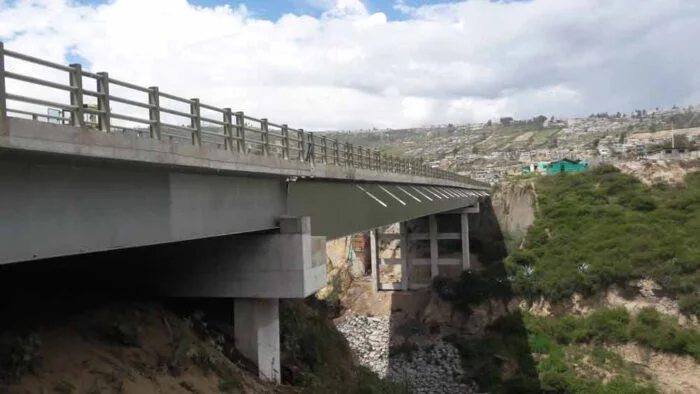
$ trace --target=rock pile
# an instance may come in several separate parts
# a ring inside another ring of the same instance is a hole
[[[387,376],[389,357],[390,322],[388,317],[370,317],[359,315],[352,315],[340,323],[337,328],[346,338],[360,361],[361,365],[365,366],[383,378]]]
[[[390,321],[388,317],[370,317],[358,315],[351,315],[338,324],[338,328],[345,336],[362,365],[366,366],[381,377],[405,384],[416,394],[429,393],[470,393],[474,392],[473,388],[462,382],[463,372],[458,351],[454,346],[441,340],[436,340],[429,344],[420,347],[409,345],[399,346],[390,356]]]

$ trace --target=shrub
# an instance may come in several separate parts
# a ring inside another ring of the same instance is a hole
[[[595,342],[625,342],[628,338],[627,328],[630,321],[629,315],[626,309],[622,307],[617,308],[603,309],[599,309],[593,312],[586,320],[586,326],[590,339]]]
[[[688,354],[700,361],[700,331],[683,329],[675,321],[663,316],[653,308],[643,308],[635,318],[630,327],[630,337],[641,344],[658,351],[669,352],[679,354]]]
[[[685,314],[692,314],[700,317],[700,296],[696,295],[684,295],[679,300],[679,309]]]

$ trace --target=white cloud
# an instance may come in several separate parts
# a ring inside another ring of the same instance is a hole
[[[70,51],[88,61],[91,71],[110,71],[110,76],[188,97],[200,97],[204,102],[269,118],[274,121],[308,129],[408,126],[435,123],[482,121],[508,115],[527,118],[541,113],[564,116],[680,104],[697,104],[700,96],[700,53],[695,48],[700,32],[700,2],[689,0],[537,0],[526,2],[498,2],[479,0],[413,8],[397,2],[396,8],[405,13],[406,19],[395,22],[382,13],[370,13],[359,0],[312,0],[326,11],[319,17],[285,15],[276,21],[260,20],[244,6],[196,7],[183,0],[115,0],[100,6],[81,5],[67,0],[0,0],[0,36],[7,48],[66,64]],[[36,74],[41,71],[13,61],[9,66]],[[10,87],[33,93],[14,82]],[[64,78],[52,72],[53,79]]]

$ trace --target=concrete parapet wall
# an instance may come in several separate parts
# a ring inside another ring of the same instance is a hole
[[[188,144],[180,144],[154,140],[149,137],[139,137],[134,134],[107,133],[85,128],[37,122],[18,118],[7,118],[7,127],[0,127],[0,149],[26,151],[37,153],[66,155],[84,158],[135,162],[157,166],[182,167],[204,171],[246,173],[272,176],[295,177],[304,177],[341,180],[358,180],[372,182],[404,183],[464,187],[470,186],[459,182],[412,175],[330,165],[305,163],[298,160],[250,155],[243,155],[220,149],[209,149]],[[470,188],[485,190],[483,186],[474,185]]]

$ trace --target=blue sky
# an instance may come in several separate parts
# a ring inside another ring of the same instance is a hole
[[[287,13],[302,14],[314,16],[320,16],[324,10],[324,4],[332,3],[332,0],[251,0],[247,1],[225,0],[187,0],[192,4],[210,7],[214,6],[227,4],[232,7],[236,7],[240,4],[245,4],[248,10],[259,18],[275,20]],[[385,13],[390,20],[397,20],[404,19],[405,15],[393,8],[398,0],[368,0],[363,2],[369,13],[380,12]],[[452,3],[459,2],[451,0],[402,0],[403,4],[414,7],[425,5]],[[108,1],[96,0],[80,0],[79,3],[90,4],[96,4],[105,3]]]
[[[89,71],[108,71],[111,76],[144,86],[160,86],[164,92],[189,97],[200,97],[205,104],[234,108],[304,129],[396,128],[430,124],[481,122],[505,116],[527,118],[541,114],[563,117],[681,105],[700,104],[700,52],[692,50],[700,33],[700,0],[470,0],[461,2],[440,0],[265,0],[133,0],[0,0],[0,38],[7,48],[59,63],[81,62]],[[406,15],[396,9],[397,3],[411,8]],[[24,72],[22,63],[7,63],[18,72]],[[30,94],[18,86],[7,86],[18,94]],[[288,13],[310,17],[279,19]],[[47,99],[65,100],[60,91]],[[211,8],[226,3],[233,11]],[[254,19],[265,19],[271,23],[255,23]],[[105,6],[84,7],[87,3]],[[247,13],[238,8],[245,3]]]

